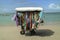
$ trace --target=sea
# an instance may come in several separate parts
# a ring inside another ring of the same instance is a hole
[[[50,24],[48,23],[52,24],[56,24],[60,25],[60,12],[46,12],[48,13],[43,13],[42,18],[43,19],[45,24]],[[8,13],[6,14],[2,13],[4,14],[0,13],[0,26],[15,26],[16,25],[15,21],[12,20],[12,15],[13,17],[14,13]]]

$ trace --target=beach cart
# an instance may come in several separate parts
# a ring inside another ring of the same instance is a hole
[[[36,32],[33,30],[36,30],[38,24],[40,24],[40,20],[42,15],[41,11],[42,13],[43,8],[39,7],[20,7],[15,9],[16,11],[16,15],[18,15],[18,18],[19,22],[18,20],[19,23],[17,24],[21,26],[21,31],[20,32],[21,34],[25,34],[26,31],[30,31],[32,34],[32,29],[34,34]]]

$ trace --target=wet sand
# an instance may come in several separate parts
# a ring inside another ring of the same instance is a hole
[[[18,28],[15,26],[0,26],[0,40],[60,40],[60,26],[58,25],[41,25],[40,27],[39,25],[38,31],[37,29],[36,34],[31,36],[27,35],[21,35],[19,32]]]

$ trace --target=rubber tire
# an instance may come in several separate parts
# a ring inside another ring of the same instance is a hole
[[[40,23],[44,23],[43,19]]]
[[[26,33],[24,31],[20,31],[20,34],[23,35]]]
[[[32,36],[33,35],[37,33],[35,32],[33,28],[30,32]]]

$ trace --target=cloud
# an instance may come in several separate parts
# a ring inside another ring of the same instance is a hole
[[[48,5],[49,8],[54,9],[60,9],[60,5],[58,4],[52,3]]]

